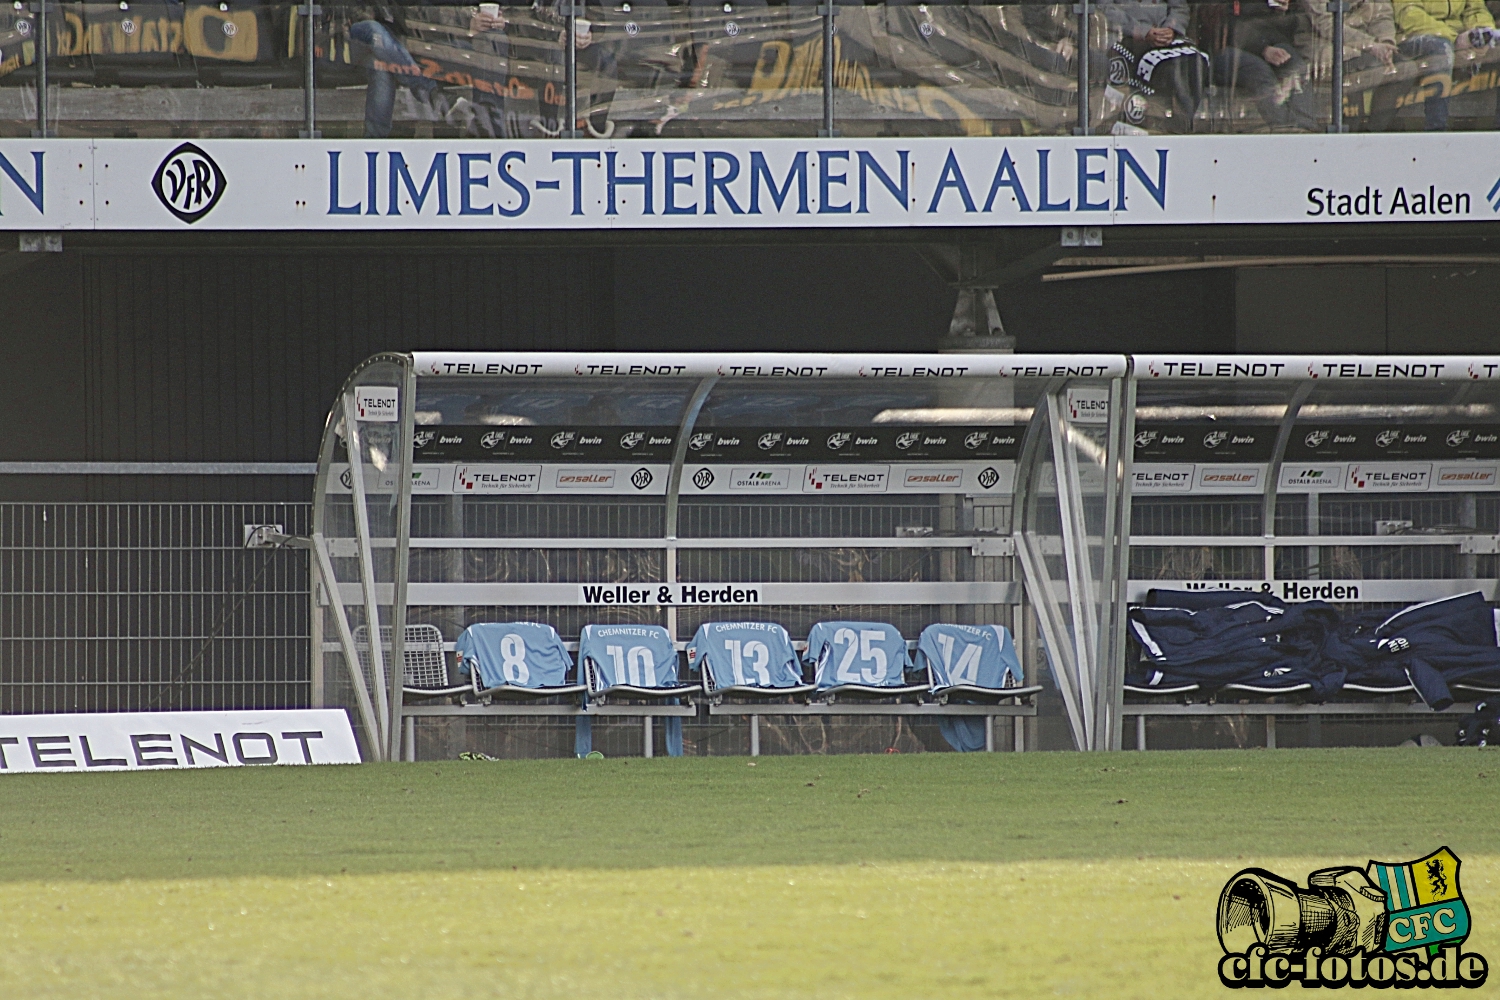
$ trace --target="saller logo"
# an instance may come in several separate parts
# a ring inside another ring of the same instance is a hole
[[[176,147],[159,165],[151,183],[152,189],[166,209],[184,223],[192,224],[207,215],[220,200],[227,185],[226,178],[217,164],[204,150],[189,141]]]
[[[1248,868],[1231,877],[1221,892],[1217,913],[1218,938],[1225,954],[1218,964],[1219,980],[1229,988],[1282,988],[1295,981],[1305,988],[1480,988],[1488,977],[1487,961],[1481,954],[1461,950],[1471,930],[1471,918],[1458,884],[1460,860],[1444,846],[1426,857],[1399,863],[1369,861],[1367,867],[1337,866],[1310,872],[1306,889],[1266,869]]]

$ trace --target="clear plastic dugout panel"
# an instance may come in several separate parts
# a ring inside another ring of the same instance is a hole
[[[1107,507],[1120,501],[1121,465],[1106,460],[1122,439],[1125,358],[1013,356],[417,354],[394,362],[377,358],[356,373],[330,420],[318,495],[325,574],[336,575],[348,636],[334,636],[340,615],[324,609],[322,648],[351,647],[323,659],[330,699],[359,709],[363,682],[386,754],[401,755],[401,717],[521,713],[516,706],[483,706],[465,693],[417,707],[391,696],[390,663],[403,657],[389,642],[369,644],[368,622],[403,626],[409,642],[435,641],[447,651],[468,625],[499,620],[549,623],[571,645],[586,624],[661,624],[681,649],[704,621],[778,622],[800,641],[819,620],[888,622],[912,643],[929,624],[1004,625],[1017,634],[1026,684],[1057,684],[1073,717],[1094,698],[1070,694],[1077,669],[1033,662],[1021,637],[1038,634],[1022,610],[1029,602],[1046,621],[1083,614],[1073,628],[1112,620]],[[1027,509],[1053,530],[1065,516],[1084,526],[1068,539],[1085,547],[1077,561],[1046,548],[1046,585],[1020,572],[1015,555],[1017,493],[1030,480],[1040,492]],[[370,423],[344,414],[368,388],[400,388],[407,369],[414,389],[407,423]],[[1069,726],[1076,746],[1091,746],[1092,708]],[[370,485],[361,499],[342,479],[356,463]],[[1055,441],[1067,442],[1063,479],[1049,478]],[[553,704],[528,708],[557,715],[593,713],[593,708]],[[359,462],[348,461],[345,426],[357,427]],[[1039,473],[1028,480],[1017,469],[1034,452]],[[401,531],[405,504],[410,512],[409,552]],[[417,658],[404,653],[408,684]],[[450,663],[447,683],[462,686]]]

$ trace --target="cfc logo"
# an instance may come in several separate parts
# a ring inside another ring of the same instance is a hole
[[[964,440],[964,445],[967,450],[976,450],[984,445],[989,437],[988,432],[972,432],[967,435]]]
[[[1458,447],[1465,443],[1471,436],[1471,430],[1463,429],[1465,430],[1455,430],[1449,433],[1446,437],[1446,442],[1449,447]]]
[[[1421,859],[1395,863],[1370,861],[1365,868],[1342,866],[1314,870],[1306,878],[1306,889],[1266,869],[1248,868],[1231,877],[1221,891],[1217,912],[1218,937],[1224,954],[1218,965],[1219,979],[1228,988],[1282,988],[1296,980],[1305,988],[1479,988],[1488,979],[1487,961],[1480,953],[1462,951],[1471,929],[1471,916],[1459,887],[1459,859],[1445,846]]]
[[[550,443],[552,448],[560,450],[567,448],[576,439],[576,432],[570,431],[559,431],[552,436]]]
[[[836,451],[842,449],[847,446],[852,439],[852,433],[840,432],[829,436],[826,443],[828,449]]]
[[[1228,432],[1222,431],[1211,431],[1203,437],[1203,446],[1208,449],[1215,449],[1225,442],[1229,436]]]
[[[906,451],[920,438],[920,434],[916,432],[906,432],[897,436],[895,440],[895,445],[898,450]]]
[[[1304,442],[1307,447],[1311,449],[1315,449],[1322,446],[1330,437],[1330,432],[1326,430],[1319,430],[1308,433],[1304,438]]]
[[[646,436],[644,432],[627,432],[620,437],[619,444],[621,449],[627,451],[633,451],[645,440]]]
[[[702,432],[693,434],[689,440],[689,448],[694,451],[700,451],[713,441],[715,435],[711,432]]]
[[[1389,429],[1380,432],[1375,438],[1375,442],[1378,447],[1383,449],[1388,447],[1399,439],[1401,433],[1399,429]]]
[[[780,444],[783,438],[783,434],[779,432],[765,433],[759,438],[757,444],[759,449],[767,451],[772,450]]]

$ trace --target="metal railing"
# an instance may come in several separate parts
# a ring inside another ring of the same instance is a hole
[[[255,525],[278,525],[287,533],[306,534],[310,520],[309,503],[0,503],[0,714],[305,707],[315,700],[309,671],[308,570],[305,551],[246,547],[247,533]]]

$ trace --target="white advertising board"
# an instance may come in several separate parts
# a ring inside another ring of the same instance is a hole
[[[502,141],[485,140],[0,139],[0,230],[290,230],[923,227],[1248,223],[1460,222],[1497,218],[1500,169],[1494,162],[1492,133],[1384,134],[1380,135],[714,139]]]
[[[342,709],[23,715],[0,715],[0,773],[105,771],[246,766],[256,765],[355,764],[362,760],[348,716]]]

